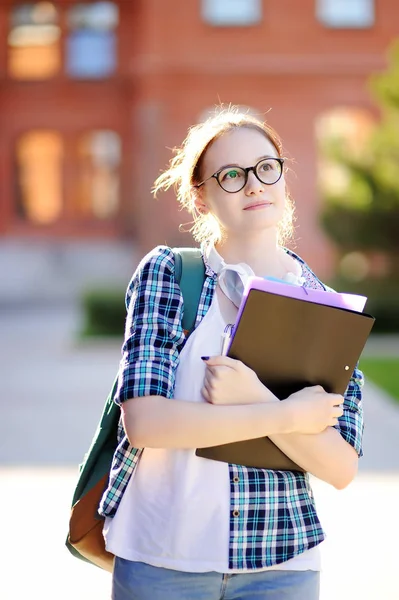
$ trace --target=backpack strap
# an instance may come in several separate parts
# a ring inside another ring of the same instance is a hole
[[[173,250],[175,257],[175,274],[176,280],[179,284],[183,296],[184,306],[184,311],[182,320],[183,330],[186,332],[187,336],[193,331],[205,277],[205,267],[200,249],[196,248],[174,248]]]

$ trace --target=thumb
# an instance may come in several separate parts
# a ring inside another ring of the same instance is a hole
[[[240,362],[236,360],[226,356],[222,355],[217,355],[219,356],[214,356],[210,357],[206,356],[202,356],[201,359],[205,362],[207,366],[211,367],[218,366],[223,366],[231,368],[237,369]]]

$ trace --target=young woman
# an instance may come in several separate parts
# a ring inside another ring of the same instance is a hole
[[[356,368],[344,397],[327,393],[319,386],[305,388],[281,402],[258,380],[254,372],[239,362],[221,355],[221,337],[227,323],[234,322],[243,284],[249,275],[269,276],[315,288],[325,289],[307,265],[281,244],[292,227],[293,207],[286,188],[281,140],[269,126],[247,115],[228,110],[193,128],[167,170],[156,180],[155,191],[176,186],[179,201],[194,215],[194,236],[201,244],[206,273],[194,331],[186,342],[181,323],[182,297],[174,276],[174,255],[170,247],[158,246],[143,259],[132,279],[127,292],[128,313],[116,402],[121,406],[120,442],[116,452],[108,486],[99,509],[106,518],[104,532],[107,549],[116,556],[113,577],[113,600],[171,600],[318,599],[320,562],[319,547],[324,535],[317,516],[307,472],[256,469],[204,459],[194,455],[197,448],[267,436],[302,468],[339,489],[346,487],[356,474],[362,434],[361,373]]]

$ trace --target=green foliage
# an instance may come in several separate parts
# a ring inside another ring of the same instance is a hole
[[[321,150],[336,178],[327,180],[331,188],[324,191],[323,211],[321,217],[322,226],[339,248],[341,256],[354,252],[361,252],[367,261],[377,254],[385,255],[389,270],[382,279],[365,275],[364,280],[358,282],[341,280],[330,283],[336,289],[365,295],[369,298],[365,310],[377,318],[373,332],[399,332],[399,125],[399,39],[392,49],[390,65],[385,73],[374,75],[369,84],[380,108],[380,120],[367,144],[363,146],[345,141],[345,137],[333,136],[324,140]]]
[[[399,78],[399,40],[396,40],[392,46],[389,53],[389,65],[385,73],[373,76],[370,81],[370,88],[379,102],[385,106],[399,107],[399,88],[398,84]]]
[[[368,298],[365,309],[365,312],[376,318],[372,333],[399,333],[399,279],[376,279],[368,278],[362,281],[357,282],[351,281],[341,278],[337,278],[328,284],[337,291],[363,295]]]
[[[357,149],[356,156],[347,150],[347,145],[334,139],[324,142],[321,149],[325,156],[337,165],[346,184],[340,189],[325,193],[324,202],[325,209],[322,215],[322,222],[327,232],[344,251],[351,249],[375,249],[397,254],[399,245],[398,235],[399,227],[399,49],[399,39],[391,51],[391,62],[386,72],[375,76],[371,79],[370,86],[379,104],[381,115],[380,122],[366,147]]]
[[[360,359],[359,367],[364,373],[366,381],[368,377],[376,384],[385,390],[393,398],[399,402],[399,379],[397,375],[399,368],[399,357],[365,357]]]
[[[399,204],[391,210],[385,210],[374,205],[369,211],[363,210],[350,206],[342,206],[330,203],[325,209],[321,217],[321,221],[326,232],[338,245],[344,253],[351,251],[360,250],[366,251],[376,249],[397,255],[399,255]]]
[[[125,290],[121,289],[93,289],[85,292],[82,299],[82,304],[84,317],[83,330],[82,334],[85,336],[118,336],[122,341],[124,332],[124,327],[126,315],[125,300]]]

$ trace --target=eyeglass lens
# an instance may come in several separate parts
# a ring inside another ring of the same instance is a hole
[[[241,190],[245,186],[247,179],[247,175],[246,170],[240,167],[228,167],[219,172],[218,181],[223,190],[230,192],[236,192]],[[260,161],[256,166],[255,172],[260,181],[268,185],[271,185],[277,182],[281,175],[282,169],[280,162],[277,159],[270,158]]]

